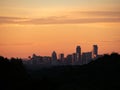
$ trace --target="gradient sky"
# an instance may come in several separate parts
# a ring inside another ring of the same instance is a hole
[[[98,44],[99,48],[99,54],[116,52],[120,53],[120,0],[0,0],[0,55],[7,57],[20,57],[24,58],[35,53],[38,55],[51,55],[51,53],[54,49],[57,53],[65,53],[65,55],[71,53],[75,52],[75,47],[79,44],[82,48],[82,52],[91,51],[92,49],[92,45],[94,44]]]

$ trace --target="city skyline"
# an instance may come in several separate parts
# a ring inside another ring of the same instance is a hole
[[[55,50],[59,53],[65,53],[65,57],[68,53],[73,53],[75,45],[80,45],[82,48],[82,52],[91,51],[92,45],[96,44],[98,45],[100,50],[99,51],[100,54],[116,52],[120,53],[120,48],[119,50],[120,42],[120,0],[19,0],[1,0],[0,3],[0,52],[1,50],[0,55],[10,58],[12,57],[16,57],[25,58],[34,53],[39,54],[43,56],[50,56],[52,51]]]
[[[60,54],[64,54],[65,57],[71,53],[73,54],[79,52],[80,55],[81,53],[81,55],[86,52],[95,52],[97,55],[99,53],[101,55],[114,53],[118,53],[120,52],[112,51],[114,52],[104,53],[105,52],[101,53],[99,52],[101,51],[100,48],[101,50],[100,46],[98,51],[93,51],[93,47],[98,48],[99,45],[95,46],[97,45],[92,45],[91,47],[88,43],[89,48],[90,47],[89,51],[88,49],[84,50],[81,46],[82,45],[77,45],[76,50],[75,52],[75,48],[72,48],[72,51],[67,53],[64,53],[64,50],[61,50],[61,52],[56,51],[58,50],[53,50],[50,52],[48,53],[50,54],[42,54],[38,52],[36,53],[34,52],[30,53],[32,54],[25,57],[16,57],[19,58],[27,59],[28,58],[33,54],[40,56],[44,56],[42,57],[46,56],[44,57],[49,56],[47,57],[51,56],[52,51],[53,52],[57,52],[58,53],[57,57],[59,57]],[[7,57],[7,56],[5,57],[10,58],[14,57],[16,56]],[[77,50],[78,47],[78,52]],[[85,47],[84,46],[84,48],[85,48]],[[79,48],[80,48],[81,49],[79,49]],[[79,51],[80,50],[80,53]],[[2,54],[1,55],[2,57]]]
[[[59,54],[55,51],[54,50],[51,54],[51,56],[46,56],[36,55],[35,53],[31,56],[29,56],[29,60],[27,60],[23,59],[24,64],[37,65],[44,65],[46,66],[51,65],[55,66],[53,65],[57,66],[55,65],[82,65],[90,63],[90,62],[99,58],[103,56],[104,55],[101,55],[97,52],[99,51],[98,49],[98,45],[93,45],[93,47],[92,51],[86,52],[82,52],[82,49],[80,45],[76,46],[76,48],[74,52],[70,53],[65,56],[64,53],[59,53]]]
[[[120,45],[120,0],[0,0],[0,90],[62,90],[98,90],[111,89],[115,90],[120,88]]]
[[[79,60],[82,54],[87,52],[91,52],[96,55],[98,55],[99,51],[98,49],[98,45],[94,45],[93,45],[91,50],[89,51],[82,51],[82,47],[79,45],[77,45],[75,49],[74,47],[74,51],[70,53],[68,53],[65,55],[66,54],[62,52],[58,53],[57,52],[56,50],[53,50],[50,55],[42,55],[34,53],[32,54],[33,56],[36,55],[46,57],[51,57],[52,55],[56,57],[54,58],[60,59],[60,56],[65,57],[68,55],[76,53],[76,54],[78,58],[78,60]],[[31,58],[31,56],[27,56],[30,58]],[[102,54],[103,55],[106,53]],[[95,48],[93,47],[95,46]],[[96,47],[97,47],[97,48],[96,49]],[[114,53],[114,52],[113,51],[113,53]],[[100,55],[101,55],[101,54],[100,53]],[[94,56],[93,57],[94,59]],[[96,57],[96,56],[95,55],[95,57]]]

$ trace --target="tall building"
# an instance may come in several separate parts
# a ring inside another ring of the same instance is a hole
[[[76,61],[81,64],[82,64],[81,57],[81,48],[82,47],[78,46],[76,48]]]
[[[64,54],[62,52],[59,56],[59,58],[60,62],[64,62]]]
[[[97,58],[98,54],[98,46],[97,45],[93,45],[93,58]]]
[[[53,51],[52,56],[52,61],[51,61],[53,65],[56,65],[57,63],[57,55],[55,51]]]

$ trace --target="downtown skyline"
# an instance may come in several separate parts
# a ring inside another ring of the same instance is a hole
[[[120,47],[119,49],[120,43],[120,0],[19,0],[1,0],[0,3],[0,52],[1,50],[0,55],[10,58],[13,57],[26,58],[34,53],[38,55],[46,56],[50,56],[52,51],[54,50],[58,52],[58,53],[62,53],[61,52],[65,54],[65,56],[69,53],[75,52],[74,51],[74,47],[79,44],[82,48],[82,52],[91,51],[92,45],[97,44],[99,47],[99,54],[102,54],[115,52],[120,53]]]
[[[67,56],[64,55],[64,53],[61,53],[59,54],[55,51],[52,52],[51,56],[46,56],[36,55],[35,53],[31,56],[29,56],[29,60],[25,60],[23,59],[24,64],[35,65],[44,65],[46,66],[51,65],[55,66],[53,65],[57,66],[55,65],[82,65],[87,64],[94,60],[98,59],[99,58],[104,56],[102,54],[101,56],[98,52],[99,50],[97,49],[99,49],[98,45],[93,45],[92,51],[84,52],[82,52],[82,50],[81,46],[77,45],[79,46],[76,46],[76,48],[74,52],[67,54]]]

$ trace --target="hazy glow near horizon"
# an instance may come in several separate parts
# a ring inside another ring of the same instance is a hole
[[[8,57],[23,57],[21,58],[27,57],[32,54],[35,53],[38,55],[51,55],[51,53],[54,49],[57,53],[66,53],[64,54],[74,53],[77,45],[80,45],[82,49],[82,52],[91,51],[92,49],[92,45],[96,43],[99,47],[99,54],[116,52],[120,53],[120,5],[120,0],[1,0],[0,3],[0,11],[1,9],[0,16],[0,55],[2,55]]]

